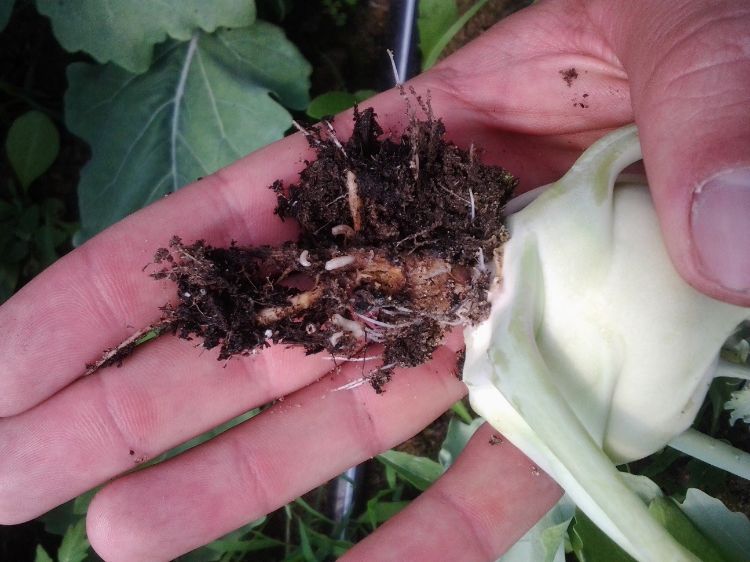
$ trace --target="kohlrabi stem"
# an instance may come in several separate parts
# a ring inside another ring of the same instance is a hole
[[[748,380],[750,380],[750,367],[740,364],[720,359],[717,366],[716,371],[715,378],[720,377],[724,377]]]
[[[692,429],[689,429],[668,443],[670,447],[719,468],[746,479],[750,479],[750,454],[719,440]]]

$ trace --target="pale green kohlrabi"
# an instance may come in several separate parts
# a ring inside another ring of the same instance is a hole
[[[641,158],[637,129],[633,125],[611,133],[590,147],[563,178],[550,186],[529,205],[508,218],[511,239],[495,257],[498,274],[489,296],[492,304],[490,319],[466,331],[467,350],[464,375],[473,408],[558,482],[585,513],[629,554],[642,561],[696,560],[650,516],[643,502],[625,483],[614,465],[647,456],[669,443],[744,476],[750,478],[750,456],[719,442],[706,444],[707,437],[688,430],[717,370],[718,353],[724,341],[742,320],[750,317],[750,310],[713,300],[690,287],[675,271],[664,248],[648,189],[642,181],[616,181],[623,168]]]

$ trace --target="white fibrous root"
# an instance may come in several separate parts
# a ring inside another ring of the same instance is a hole
[[[330,271],[342,268],[348,266],[352,264],[356,261],[354,256],[348,255],[333,258],[327,261],[324,266],[326,271]]]
[[[345,318],[339,314],[334,314],[331,318],[331,322],[343,330],[352,334],[356,339],[364,338],[365,334],[364,330],[358,322]]]
[[[331,122],[325,119],[323,122],[329,134],[332,141],[345,157],[348,157],[346,152],[342,144],[339,140],[336,135],[335,130]]]
[[[367,323],[383,328],[390,329],[397,329],[403,326],[409,325],[409,323],[406,323],[399,325],[384,322],[356,312],[354,314],[361,319]]]
[[[363,357],[359,357],[339,356],[332,355],[328,356],[324,356],[325,359],[338,362],[366,362],[379,360],[383,359],[381,355],[367,356]]]

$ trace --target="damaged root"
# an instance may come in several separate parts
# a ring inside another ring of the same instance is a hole
[[[329,120],[308,130],[296,124],[318,156],[302,171],[298,183],[287,187],[276,181],[272,187],[278,197],[277,215],[300,223],[300,240],[277,247],[213,247],[202,241],[185,244],[177,237],[157,251],[153,261],[161,267],[152,277],[171,280],[177,287],[177,301],[163,307],[163,321],[147,330],[171,331],[185,339],[200,338],[205,348],[219,347],[219,360],[253,353],[271,344],[301,345],[310,353],[326,350],[333,357],[355,358],[370,342],[382,345],[382,365],[365,376],[379,392],[395,368],[416,366],[428,360],[450,327],[484,320],[489,308],[486,298],[491,273],[483,260],[507,239],[501,213],[517,181],[502,168],[481,164],[473,147],[469,153],[444,140],[445,129],[441,121],[433,117],[428,102],[416,97],[428,120],[419,122],[414,116],[399,142],[381,138],[382,132],[373,110],[355,111],[353,136],[342,144]],[[137,334],[90,367],[95,369],[121,360],[120,350],[134,348]]]

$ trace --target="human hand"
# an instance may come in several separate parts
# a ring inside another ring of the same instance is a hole
[[[382,397],[363,386],[349,391],[332,392],[361,373],[353,367],[329,377],[330,361],[275,347],[253,358],[233,360],[220,370],[211,352],[199,355],[188,342],[162,337],[128,360],[120,370],[108,369],[77,381],[86,362],[158,317],[157,307],[170,298],[173,288],[151,281],[140,269],[173,234],[225,246],[233,238],[244,244],[276,243],[294,236],[293,226],[275,221],[273,194],[265,188],[278,178],[292,182],[306,145],[297,135],[258,152],[123,221],[52,266],[0,309],[2,368],[0,376],[0,460],[0,522],[24,521],[134,466],[134,459],[149,458],[235,415],[280,396],[288,397],[260,416],[209,443],[164,464],[116,479],[97,496],[89,511],[89,538],[107,560],[150,560],[175,557],[281,505],[354,464],[412,435],[466,392],[453,375],[455,342],[437,351],[432,362],[395,378]],[[700,2],[663,6],[559,1],[539,4],[502,22],[479,40],[412,83],[420,91],[430,90],[435,113],[444,119],[450,137],[459,144],[484,146],[487,159],[512,170],[527,188],[556,179],[595,138],[635,118],[640,125],[646,165],[671,254],[682,274],[696,287],[731,301],[748,303],[745,245],[720,238],[733,280],[745,280],[744,290],[729,292],[703,273],[693,254],[690,213],[693,187],[725,168],[747,166],[748,114],[745,106],[750,63],[737,50],[749,23],[741,4],[704,7]],[[477,436],[451,471],[415,502],[348,554],[352,559],[492,559],[508,547],[557,499],[560,490],[508,444],[489,448],[487,429]],[[404,115],[403,100],[392,90],[372,100],[384,124],[397,128]],[[740,220],[731,235],[747,242],[749,221]],[[705,234],[700,215],[709,207],[701,194],[694,224]],[[578,74],[569,87],[560,72],[571,68]]]

